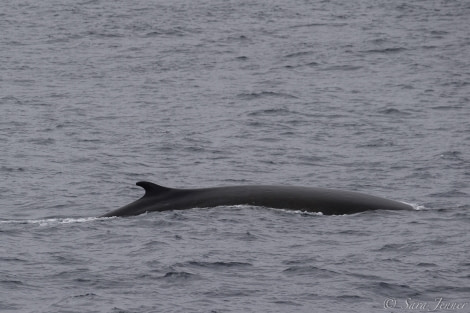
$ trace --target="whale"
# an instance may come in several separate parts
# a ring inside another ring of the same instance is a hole
[[[190,189],[179,189],[166,187],[145,181],[135,183],[145,190],[145,194],[139,199],[129,204],[100,216],[101,217],[122,217],[138,215],[149,212],[158,212],[174,210],[182,210],[194,208],[211,208],[225,206],[245,205],[307,212],[315,212],[327,215],[342,215],[374,210],[413,210],[412,206],[402,202],[357,192],[323,188],[276,185],[248,185]]]

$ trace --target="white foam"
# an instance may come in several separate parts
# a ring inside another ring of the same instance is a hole
[[[276,209],[274,210],[279,210],[285,213],[296,214],[309,215],[322,216],[324,215],[323,212],[314,212],[302,210],[296,210],[280,209]]]
[[[49,218],[43,219],[21,220],[6,220],[0,221],[0,224],[33,224],[37,225],[44,226],[59,224],[81,223],[93,221],[103,218],[93,217],[87,217],[83,218]]]
[[[420,210],[424,210],[429,209],[422,205],[411,203],[410,203],[404,201],[400,201],[403,203],[409,205],[415,210],[419,211]]]

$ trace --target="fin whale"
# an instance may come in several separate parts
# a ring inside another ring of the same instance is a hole
[[[145,195],[137,200],[120,208],[105,214],[99,217],[132,216],[155,211],[180,210],[194,208],[207,208],[220,206],[241,205],[247,205],[312,212],[320,212],[326,215],[338,215],[349,214],[372,210],[413,210],[412,206],[401,202],[356,192],[337,190],[333,189],[289,186],[261,185],[235,186],[193,189],[175,189],[162,186],[149,182],[142,181],[135,184],[145,189]]]

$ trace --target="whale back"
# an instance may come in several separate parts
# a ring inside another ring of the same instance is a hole
[[[125,206],[104,215],[101,217],[138,215],[146,212],[157,211],[180,210],[199,207],[204,208],[235,205],[247,205],[313,212],[321,212],[326,215],[337,214],[350,214],[365,211],[381,209],[392,210],[408,210],[412,209],[411,205],[396,201],[356,192],[319,188],[292,186],[276,186],[266,185],[244,186],[234,186],[194,189],[180,189],[170,188],[144,181],[140,181],[135,184],[145,190],[144,196],[137,200]]]

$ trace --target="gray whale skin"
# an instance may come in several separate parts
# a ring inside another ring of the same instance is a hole
[[[193,208],[204,208],[235,205],[248,205],[311,212],[320,212],[326,215],[340,215],[380,209],[385,210],[413,210],[412,206],[404,203],[356,192],[344,191],[331,189],[290,186],[273,186],[269,185],[235,186],[194,189],[175,189],[161,186],[148,182],[142,181],[135,184],[145,189],[145,196],[123,207],[105,214],[99,217],[132,216],[154,211],[181,210]]]

